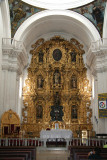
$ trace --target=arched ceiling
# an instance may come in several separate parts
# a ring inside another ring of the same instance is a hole
[[[83,16],[79,14],[72,11],[63,11],[53,10],[49,11],[49,10],[47,11],[43,11],[32,16],[25,21],[19,28],[16,33],[14,37],[15,39],[20,41],[20,40],[24,42],[26,48],[30,46],[34,41],[38,39],[44,35],[48,37],[51,34],[55,35],[55,34],[63,36],[64,35],[66,35],[70,37],[70,38],[74,37],[81,41],[88,49],[92,41],[96,41],[100,39],[100,36],[97,30],[91,22]]]
[[[49,9],[67,9],[79,7],[87,4],[88,3],[92,2],[93,1],[95,0],[60,0],[62,1],[54,0],[21,0],[31,5],[42,8]]]
[[[43,11],[44,9],[33,6],[23,2],[22,0],[14,1],[10,0],[8,1],[9,3],[10,14],[11,26],[11,37],[13,38],[17,30],[21,25],[26,20],[33,15],[38,13],[39,12]],[[76,12],[82,15],[87,18],[90,22],[92,22],[97,29],[101,36],[103,35],[103,25],[105,10],[106,4],[106,0],[103,0],[103,3],[102,0],[96,0],[98,1],[94,1],[88,4],[87,5],[72,9],[72,11]],[[80,3],[83,2],[84,0],[80,1],[75,1]],[[61,10],[62,0],[60,5],[60,9],[57,10]],[[76,0],[72,0],[70,1],[74,1]],[[88,1],[86,0],[84,1],[86,2]],[[59,4],[60,2],[60,1],[58,1]],[[35,2],[37,1],[35,0],[34,0]],[[30,2],[32,2],[31,0]],[[57,1],[56,3],[57,5]],[[72,4],[74,4],[73,2]],[[46,0],[45,1],[46,3]]]

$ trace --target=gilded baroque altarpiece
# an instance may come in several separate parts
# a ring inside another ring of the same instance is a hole
[[[83,56],[84,52],[83,47],[77,40],[73,38],[68,41],[64,39],[59,36],[56,36],[51,39],[47,41],[41,38],[32,45],[32,49],[30,52],[32,55],[31,63],[28,69],[28,77],[25,81],[25,86],[23,89],[23,95],[24,107],[22,112],[23,120],[22,126],[26,133],[32,133],[32,136],[36,136],[39,137],[41,129],[55,128],[55,123],[59,123],[59,128],[71,129],[75,138],[81,130],[86,130],[91,131],[92,129],[91,119],[92,113],[90,106],[91,88],[89,85],[89,81],[86,75],[87,70],[84,64],[83,60]]]

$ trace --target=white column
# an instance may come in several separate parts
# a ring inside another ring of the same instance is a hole
[[[104,18],[103,31],[103,39],[104,37],[103,44],[106,45],[107,45],[107,38],[106,40],[107,36],[107,3],[106,1],[105,13],[104,14]]]
[[[1,87],[2,93],[2,98],[1,103],[3,107],[0,113],[2,113],[1,114],[10,109],[11,109],[19,115],[19,116],[21,120],[22,104],[22,94],[21,90],[22,90],[21,80],[20,76],[21,78],[23,71],[24,68],[27,64],[28,57],[26,53],[24,47],[23,49],[23,45],[18,45],[21,47],[15,49],[15,48],[14,44],[10,44],[10,46],[9,47],[8,45],[9,44],[1,46],[3,47],[2,60],[2,77],[1,81],[2,85]],[[17,43],[19,44],[19,42]],[[11,39],[10,40],[11,42]]]
[[[93,115],[92,119],[93,127],[97,134],[98,133],[107,133],[107,128],[106,130],[107,122],[107,118],[99,118],[98,109],[99,111],[98,106],[98,94],[105,93],[107,93],[107,46],[104,44],[99,43],[98,49],[96,46],[94,49],[92,48],[90,48],[88,53],[87,56],[87,64],[89,68],[90,66],[91,73],[95,80],[94,81],[94,86],[95,96],[92,100],[92,117]],[[93,45],[95,44],[96,45],[96,42],[94,42]]]
[[[3,67],[2,74],[2,85],[3,83],[2,88],[2,100],[3,110],[2,112],[6,111],[10,109],[14,110],[12,111],[17,111],[16,106],[17,108],[16,101],[16,97],[17,93],[16,84],[17,71],[12,70],[10,71],[8,67],[8,69],[4,68]]]
[[[95,81],[95,89],[94,87],[95,95],[93,106],[94,110],[93,115],[93,125],[94,123],[96,133],[98,133],[98,78],[96,74],[95,79],[94,83]]]
[[[7,71],[2,71],[2,39],[3,37],[8,38],[6,37],[10,38],[11,37],[11,33],[10,18],[9,9],[8,0],[1,0],[0,5],[0,116],[2,115],[4,108],[4,103],[3,105],[4,101],[3,102],[4,97],[3,96],[6,90],[6,88],[3,89],[3,85],[5,88],[6,86],[4,86],[4,76],[7,78]]]
[[[2,43],[3,31],[3,27],[2,23],[3,25],[2,18],[2,14],[1,7],[1,3],[0,5],[0,87],[1,89],[2,83],[1,84],[2,79],[1,81],[2,75],[2,70],[1,72],[2,68],[1,64],[2,62]],[[3,108],[2,101],[2,90],[0,89],[0,112]]]
[[[17,97],[20,97],[17,99],[18,111],[17,112],[20,117],[21,122],[22,120],[22,111],[23,105],[22,92],[22,73],[19,77],[18,75],[17,86],[18,93]]]

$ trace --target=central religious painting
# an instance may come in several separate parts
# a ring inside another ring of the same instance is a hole
[[[47,41],[41,38],[33,44],[31,49],[30,54],[32,54],[31,62],[28,68],[28,76],[24,83],[26,84],[23,90],[23,95],[24,107],[22,113],[23,117],[23,121],[22,126],[26,133],[27,134],[32,133],[32,136],[39,136],[42,129],[55,128],[55,124],[58,123],[60,129],[64,128],[72,130],[75,138],[78,133],[85,129],[86,130],[91,131],[92,129],[91,119],[92,113],[90,107],[91,87],[90,89],[88,78],[87,80],[86,74],[87,70],[84,64],[83,60],[83,56],[84,52],[83,47],[77,40],[73,38],[68,41],[64,39],[59,36],[56,36],[51,39]]]

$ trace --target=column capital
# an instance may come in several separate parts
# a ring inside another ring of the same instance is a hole
[[[86,54],[86,63],[87,65],[90,69],[92,74],[94,75],[94,74],[102,72],[107,71],[107,46],[99,45],[96,47],[94,45],[94,47],[91,45],[87,53]]]

